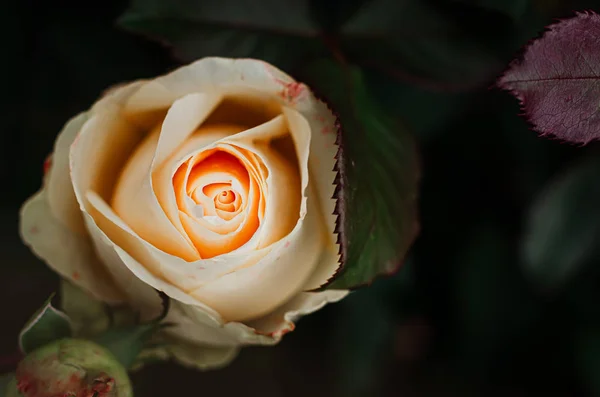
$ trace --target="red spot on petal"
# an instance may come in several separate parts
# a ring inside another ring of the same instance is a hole
[[[44,175],[47,174],[51,167],[52,163],[52,154],[47,157],[46,158],[43,164],[43,171]]]
[[[283,86],[283,88],[279,95],[287,102],[293,104],[300,96],[304,94],[306,90],[306,86],[304,84],[296,82],[291,82],[289,83],[279,79],[275,79],[276,82]]]
[[[326,126],[322,128],[321,133],[324,135],[330,134],[332,131],[332,129],[328,126]]]
[[[39,230],[37,226],[33,226],[30,230],[30,233],[33,234],[38,234],[39,232]]]
[[[72,274],[72,278],[75,280],[79,280],[81,277],[79,272],[75,271]]]
[[[289,247],[291,243],[288,241],[284,244],[284,248],[288,248]]]

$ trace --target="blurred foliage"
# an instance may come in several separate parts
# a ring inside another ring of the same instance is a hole
[[[600,153],[594,151],[591,156],[569,168],[566,174],[555,179],[532,205],[530,216],[523,240],[523,251],[525,270],[535,282],[546,288],[556,288],[569,281],[570,276],[577,273],[580,268],[585,268],[589,261],[594,262],[599,255],[600,239],[600,213],[596,215],[600,208],[600,185],[597,180],[600,170]]]
[[[4,252],[1,280],[3,323],[0,353],[8,358],[15,350],[17,332],[37,306],[58,284],[58,279],[17,240],[17,207],[40,186],[43,162],[65,120],[91,104],[104,89],[119,82],[157,75],[178,65],[170,49],[119,29],[114,21],[162,35],[177,45],[175,54],[189,59],[205,55],[241,56],[252,53],[274,62],[296,76],[310,59],[332,54],[360,67],[368,89],[382,109],[410,130],[418,142],[422,167],[420,202],[421,233],[400,271],[307,318],[277,348],[247,348],[229,368],[203,374],[167,363],[150,365],[132,377],[139,396],[183,395],[195,390],[198,394],[284,396],[532,396],[600,395],[600,254],[596,248],[595,172],[598,143],[581,148],[539,138],[520,117],[516,100],[492,87],[495,78],[523,46],[555,18],[569,17],[573,10],[600,9],[598,0],[520,0],[320,1],[282,0],[250,11],[230,10],[219,15],[203,12],[189,21],[149,19],[130,15],[138,4],[172,7],[180,2],[134,1],[132,9],[122,0],[89,3],[71,1],[47,2],[30,0],[3,5],[6,44],[2,147],[2,248]],[[308,28],[309,36],[272,38],[270,29],[256,29],[245,24],[223,35],[219,23],[226,18],[248,18],[248,24],[261,22],[292,30]],[[282,45],[295,50],[292,58],[279,51]],[[228,4],[198,0],[192,4]],[[211,24],[200,23],[210,15]]]

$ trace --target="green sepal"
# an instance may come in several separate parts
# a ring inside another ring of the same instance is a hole
[[[19,335],[19,345],[22,352],[26,354],[44,345],[56,340],[66,338],[72,336],[72,328],[68,316],[54,307],[51,302],[54,295],[53,293],[46,301],[42,307],[36,312],[24,326]]]
[[[168,323],[162,323],[169,311],[169,299],[163,292],[158,292],[163,302],[163,310],[158,317],[144,324],[140,324],[110,328],[106,331],[95,338],[94,341],[111,352],[125,368],[129,369],[133,367],[136,362],[138,357],[154,333],[163,328],[170,326]]]

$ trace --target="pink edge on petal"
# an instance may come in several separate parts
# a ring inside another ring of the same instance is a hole
[[[52,165],[52,154],[49,154],[44,161],[43,166],[43,174],[46,175],[49,171]]]
[[[261,335],[270,337],[278,340],[282,338],[286,334],[295,330],[295,323],[286,321],[286,325],[282,328],[274,331],[268,332],[263,332],[259,330],[253,328],[253,332],[258,335]]]

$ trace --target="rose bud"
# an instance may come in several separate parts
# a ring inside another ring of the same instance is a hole
[[[8,386],[7,397],[129,397],[133,396],[131,384],[125,369],[111,353],[102,347],[90,341],[71,339],[62,339],[39,348],[30,353],[19,363],[13,379]]]

